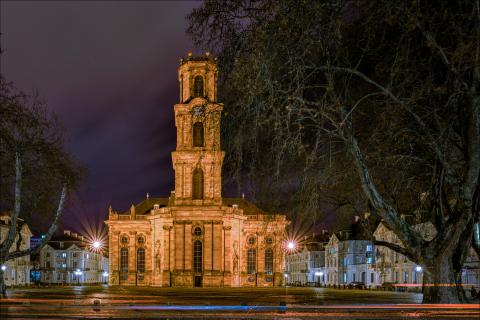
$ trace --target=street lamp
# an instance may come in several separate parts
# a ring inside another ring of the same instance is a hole
[[[320,285],[321,280],[323,280],[322,278],[324,274],[323,272],[315,272],[315,276],[319,277],[318,278],[317,283],[318,281],[318,285]]]
[[[4,265],[2,265],[1,268],[2,271],[5,271],[6,270],[6,266]]]
[[[109,272],[103,272],[103,274],[102,274],[105,279],[104,280],[105,285],[107,282],[107,278],[109,274],[107,273]]]
[[[81,269],[76,269],[76,271],[74,272],[77,278],[77,285],[81,284],[80,283],[80,276],[82,275],[82,271],[79,270]]]
[[[290,250],[294,250],[296,246],[296,244],[292,241],[288,241],[287,244],[287,248]]]
[[[420,266],[416,266],[415,270],[417,271],[415,272],[421,272],[422,271],[422,267]]]
[[[93,244],[93,248],[98,250],[101,246],[101,243],[98,241],[94,241]]]

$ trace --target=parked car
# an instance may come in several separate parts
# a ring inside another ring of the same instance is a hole
[[[352,282],[348,285],[350,289],[365,289],[366,287],[364,283],[362,282]]]
[[[384,282],[381,286],[382,290],[389,291],[394,291],[396,287],[396,283],[392,282]]]

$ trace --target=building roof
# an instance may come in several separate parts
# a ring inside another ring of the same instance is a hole
[[[245,215],[250,215],[265,214],[265,212],[256,206],[256,205],[249,201],[244,199],[245,198],[223,198],[223,205],[228,206],[233,206],[234,204],[238,205],[239,209],[242,209]]]
[[[245,215],[252,215],[265,214],[265,211],[264,211],[251,202],[242,198],[223,198],[222,200],[224,206],[229,206],[238,205],[239,209],[242,209]],[[140,215],[149,214],[152,209],[153,209],[155,204],[159,204],[159,207],[164,207],[168,206],[169,198],[155,197],[146,198],[139,203],[134,205],[135,209],[135,213]],[[130,213],[130,209],[120,214],[126,215]]]
[[[155,204],[157,204],[161,207],[164,207],[168,205],[169,199],[170,198],[154,197],[148,197],[143,200],[139,203],[135,205],[134,204],[136,214],[140,214],[141,215],[145,214],[149,214],[152,209],[153,209]],[[130,214],[130,209],[128,209],[128,210],[120,214]]]

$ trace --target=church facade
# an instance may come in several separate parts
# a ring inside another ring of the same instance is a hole
[[[175,174],[175,189],[168,198],[148,197],[125,212],[117,212],[110,207],[107,222],[109,233],[109,285],[204,287],[279,286],[284,283],[284,238],[287,221],[284,214],[268,214],[243,198],[222,198],[222,166],[224,154],[220,147],[220,123],[223,104],[217,102],[217,80],[218,72],[216,61],[210,55],[196,56],[189,54],[186,59],[182,59],[178,70],[180,89],[180,103],[174,106],[177,141],[176,149],[172,154],[172,161]]]

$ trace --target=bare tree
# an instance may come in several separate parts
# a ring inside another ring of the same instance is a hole
[[[54,117],[49,116],[43,102],[35,95],[29,96],[17,91],[13,86],[4,79],[0,77],[0,174],[1,180],[0,187],[0,209],[10,213],[8,231],[2,238],[0,245],[0,266],[9,260],[19,257],[38,253],[55,232],[60,221],[68,191],[75,188],[81,170],[63,149],[63,131]],[[23,239],[18,227],[20,215],[27,220],[34,220],[38,224],[41,216],[51,220],[50,225],[40,245],[34,249],[21,250],[20,245]],[[0,271],[0,279],[1,295],[6,297],[6,290],[4,282],[3,271]],[[56,208],[52,215],[51,209],[56,203]],[[41,202],[30,199],[39,198]]]
[[[403,246],[385,242],[376,242],[406,256],[425,269],[424,303],[465,302],[460,271],[472,239],[474,223],[479,221],[480,137],[480,1],[461,1],[440,3],[403,1],[255,1],[239,1],[207,1],[188,16],[190,23],[189,31],[198,44],[217,52],[222,63],[225,110],[225,126],[227,165],[239,175],[255,176],[256,171],[267,172],[281,180],[285,178],[296,181],[295,192],[302,194],[303,203],[318,205],[318,197],[356,195],[395,232]],[[427,240],[402,218],[401,214],[417,214],[417,222],[431,222],[435,229],[435,238]],[[420,194],[428,194],[427,201],[420,201]]]

